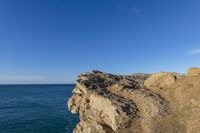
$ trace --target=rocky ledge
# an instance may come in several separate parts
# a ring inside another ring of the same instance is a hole
[[[80,114],[80,121],[72,132],[77,133],[196,133],[200,132],[200,75],[196,74],[188,76],[176,73],[170,73],[162,72],[149,75],[150,74],[135,74],[126,76],[109,74],[98,71],[93,71],[93,72],[80,75],[72,96],[68,102],[68,107],[71,112]]]

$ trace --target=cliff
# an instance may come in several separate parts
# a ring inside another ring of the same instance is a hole
[[[200,75],[187,76],[175,73],[168,73],[162,72],[150,75],[148,74],[135,74],[126,76],[109,74],[98,71],[93,71],[93,72],[80,75],[72,96],[68,102],[68,107],[71,112],[80,114],[80,120],[73,132],[76,133],[198,133],[200,129]]]

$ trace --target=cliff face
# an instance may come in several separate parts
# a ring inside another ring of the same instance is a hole
[[[186,132],[191,133],[200,132],[200,88],[200,76],[189,76],[189,77],[174,73],[159,73],[151,75],[145,74],[136,74],[127,76],[115,75],[110,74],[97,71],[93,71],[92,73],[87,73],[80,75],[75,88],[73,92],[73,96],[68,100],[68,107],[71,112],[80,114],[80,120],[73,132],[76,133],[144,133],[182,133]]]

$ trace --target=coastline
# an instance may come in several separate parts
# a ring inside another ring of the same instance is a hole
[[[72,97],[68,101],[68,108],[73,114],[80,113],[80,122],[76,126],[72,133],[150,133],[161,133],[159,132],[168,133],[181,133],[185,132],[189,133],[198,132],[200,128],[200,114],[194,112],[200,112],[200,101],[198,98],[200,94],[200,71],[192,71],[193,74],[188,73],[188,75],[171,72],[160,72],[149,75],[142,74],[120,75],[115,75],[98,71],[94,71],[92,72],[82,74],[77,81],[76,87],[74,88]]]

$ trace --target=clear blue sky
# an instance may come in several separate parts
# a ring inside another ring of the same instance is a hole
[[[146,72],[150,73],[158,71],[167,71],[186,72],[187,68],[191,66],[200,66],[200,0],[0,0],[0,84],[15,83],[74,83],[78,74],[95,69],[108,72],[122,74],[129,74],[137,72]]]

